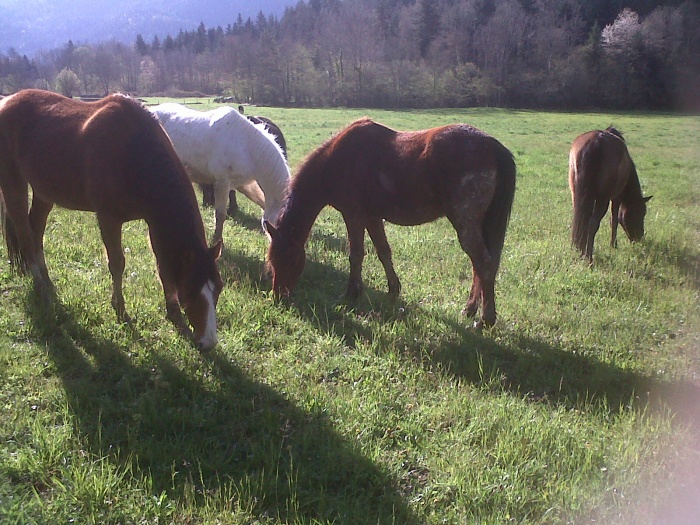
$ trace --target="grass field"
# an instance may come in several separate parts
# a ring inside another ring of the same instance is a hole
[[[495,136],[514,153],[518,167],[516,198],[496,288],[499,321],[493,329],[477,333],[460,314],[468,294],[472,270],[447,220],[413,228],[386,225],[403,291],[396,305],[387,301],[384,273],[368,241],[364,269],[365,293],[354,310],[342,304],[348,271],[344,224],[338,212],[326,208],[315,224],[307,248],[307,264],[290,305],[274,304],[263,266],[267,241],[259,229],[260,210],[240,196],[241,213],[224,225],[225,254],[219,264],[226,286],[219,301],[220,347],[201,356],[166,321],[161,290],[143,222],[128,223],[124,230],[127,263],[124,293],[134,326],[119,325],[109,304],[110,280],[96,223],[92,214],[54,210],[46,231],[46,257],[60,300],[49,312],[34,298],[31,280],[10,273],[4,245],[0,246],[0,513],[1,523],[354,524],[556,524],[560,523],[689,524],[700,517],[700,183],[700,122],[697,117],[657,114],[550,113],[496,109],[409,111],[248,108],[247,113],[271,117],[286,134],[292,168],[342,126],[365,114],[402,131],[465,121]],[[646,194],[651,194],[644,241],[633,246],[623,236],[616,250],[610,248],[607,216],[597,238],[594,268],[581,261],[568,242],[571,206],[566,177],[569,145],[576,134],[614,124],[624,133]],[[213,210],[204,209],[203,216],[209,236],[214,230]],[[208,100],[190,101],[197,110],[213,106]]]

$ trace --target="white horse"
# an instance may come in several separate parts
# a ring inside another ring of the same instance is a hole
[[[197,111],[176,103],[165,103],[150,108],[167,132],[181,161],[187,166],[191,181],[213,185],[216,226],[212,242],[216,242],[221,239],[230,189],[237,189],[263,209],[262,221],[268,221],[275,226],[285,200],[290,178],[290,170],[282,151],[275,139],[262,124],[254,124],[234,108],[222,107],[206,112]]]

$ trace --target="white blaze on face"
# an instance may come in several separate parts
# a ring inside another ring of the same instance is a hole
[[[209,280],[204,285],[201,291],[207,305],[206,325],[203,336],[201,338],[198,342],[204,350],[209,350],[215,347],[218,341],[217,336],[217,327],[215,305],[215,300],[214,296],[215,288],[213,281]]]

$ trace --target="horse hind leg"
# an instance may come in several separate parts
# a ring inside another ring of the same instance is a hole
[[[482,289],[479,277],[476,271],[473,268],[472,283],[468,298],[463,314],[470,318],[475,316],[481,303]]]
[[[461,248],[469,257],[472,263],[473,271],[473,278],[471,288],[464,312],[469,317],[475,316],[481,303],[482,311],[481,318],[475,322],[475,328],[489,327],[494,325],[496,321],[495,292],[495,274],[494,261],[486,245],[481,232],[481,221],[473,220],[457,219],[448,214],[448,218],[457,232]]]
[[[611,244],[610,244],[612,248],[617,248],[617,232],[619,221],[619,215],[620,203],[617,199],[612,201],[611,216],[611,221],[610,219],[611,227]]]
[[[29,214],[29,221],[34,237],[35,255],[39,270],[45,282],[53,286],[49,277],[44,254],[44,237],[48,216],[53,207],[53,203],[39,199],[35,196],[32,201],[32,205]]]
[[[44,295],[53,290],[53,285],[48,276],[43,258],[37,256],[37,245],[43,246],[42,240],[35,240],[35,236],[30,219],[28,207],[28,186],[21,185],[13,188],[4,187],[0,200],[2,217],[2,224],[11,265],[14,269],[23,274],[30,273],[33,279],[35,289]],[[43,236],[43,227],[39,233]]]
[[[600,225],[600,223],[608,209],[609,201],[602,199],[597,199],[593,207],[593,210],[588,222],[588,232],[586,242],[585,256],[589,263],[589,265],[593,265],[593,254],[594,240]]]
[[[401,285],[398,277],[394,269],[391,249],[386,236],[384,225],[381,218],[370,222],[367,226],[367,230],[374,245],[378,257],[384,268],[388,283],[388,289],[390,297],[394,300],[400,295]]]
[[[358,300],[363,288],[361,273],[364,256],[364,226],[357,221],[352,219],[345,215],[342,215],[346,224],[348,235],[350,269],[345,297],[350,304],[354,304]]]

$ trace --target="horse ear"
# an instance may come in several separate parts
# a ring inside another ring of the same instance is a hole
[[[221,257],[222,253],[223,246],[223,242],[220,238],[213,246],[209,248],[209,251],[215,261],[219,259]]]
[[[267,232],[271,239],[275,239],[278,233],[276,228],[269,221],[265,220],[263,223],[264,228],[266,232]]]
[[[649,201],[653,196],[646,196],[648,197],[644,197],[644,201],[645,203]]]

